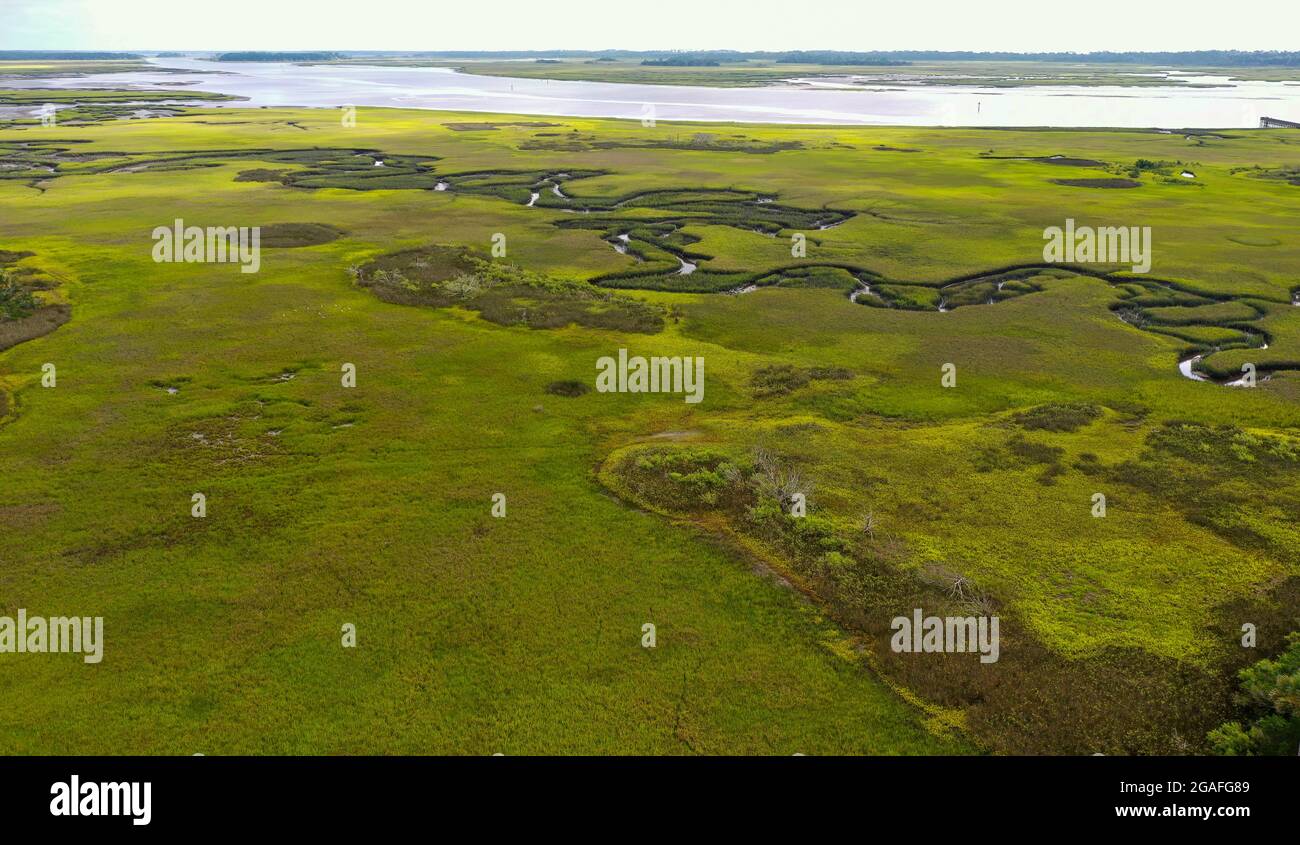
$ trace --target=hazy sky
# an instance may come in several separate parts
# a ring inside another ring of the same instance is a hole
[[[0,49],[203,50],[268,49],[518,50],[523,49],[822,49],[1067,50],[1300,49],[1300,3],[1295,0],[1238,0],[1224,5],[1182,0],[960,0],[653,0],[644,4],[619,0],[204,0],[0,0]]]

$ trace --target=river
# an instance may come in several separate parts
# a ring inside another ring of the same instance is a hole
[[[1228,78],[1171,73],[1169,77],[1218,87],[1109,87],[1047,86],[996,89],[962,86],[857,85],[852,78],[795,80],[783,85],[753,88],[720,88],[545,80],[481,76],[435,67],[416,68],[265,63],[221,63],[198,59],[150,59],[157,66],[188,70],[194,73],[137,72],[62,79],[0,78],[0,87],[134,87],[151,90],[218,92],[247,98],[234,106],[371,106],[547,116],[579,116],[635,119],[853,125],[1122,127],[1187,128],[1256,128],[1262,115],[1300,122],[1300,82],[1233,82]]]

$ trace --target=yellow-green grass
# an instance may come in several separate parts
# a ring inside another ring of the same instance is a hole
[[[144,71],[158,71],[160,68],[138,59],[101,59],[87,60],[44,59],[40,60],[0,60],[0,76],[15,76],[36,78],[78,76]]]
[[[105,616],[105,663],[89,667],[73,657],[3,655],[4,750],[23,753],[364,752],[930,753],[972,750],[987,741],[935,733],[846,646],[855,632],[826,621],[812,604],[753,571],[753,554],[707,525],[667,520],[610,497],[594,473],[612,452],[665,432],[740,452],[769,439],[819,478],[816,508],[847,532],[867,506],[907,547],[904,571],[939,561],[971,577],[1044,645],[1066,658],[1124,645],[1221,673],[1234,657],[1208,626],[1218,609],[1299,574],[1300,544],[1274,517],[1300,500],[1293,482],[1276,485],[1249,519],[1269,541],[1244,542],[1194,520],[1170,496],[1068,468],[1085,451],[1112,468],[1141,458],[1149,434],[1174,418],[1293,436],[1300,423],[1300,378],[1285,372],[1249,391],[1181,379],[1174,364],[1190,343],[1118,321],[1114,284],[1061,273],[1037,293],[942,314],[856,306],[839,290],[766,289],[739,297],[631,292],[675,310],[663,333],[649,337],[577,328],[541,331],[490,325],[467,312],[388,305],[350,283],[345,268],[397,249],[431,243],[464,244],[486,253],[496,232],[507,236],[509,262],[576,281],[631,267],[595,232],[552,225],[574,215],[451,191],[304,189],[233,180],[244,169],[285,166],[251,157],[196,170],[56,176],[39,185],[0,180],[0,249],[23,249],[59,278],[74,319],[51,334],[0,353],[0,387],[15,400],[0,430],[0,586],[4,611]],[[199,111],[179,118],[0,132],[0,140],[86,139],[77,152],[338,147],[437,157],[436,171],[601,169],[609,175],[564,185],[577,198],[677,187],[757,190],[787,205],[857,211],[847,224],[809,235],[807,262],[849,263],[900,280],[928,282],[1041,259],[1044,226],[1079,224],[1152,226],[1156,275],[1216,296],[1254,296],[1271,349],[1215,354],[1300,358],[1290,291],[1300,280],[1300,246],[1293,224],[1298,187],[1228,173],[1233,166],[1286,164],[1300,132],[1240,132],[1196,147],[1179,136],[1139,133],[728,126],[749,138],[802,142],[806,149],[760,154],[654,149],[520,152],[538,128],[456,133],[442,125],[492,116],[362,109],[355,130],[326,110]],[[347,233],[332,244],[263,252],[261,273],[244,276],[235,265],[154,264],[150,231],[179,217],[194,225],[331,224]],[[679,396],[548,395],[551,381],[593,381],[596,359],[625,346],[637,354],[700,355],[707,361],[706,402],[687,406]],[[1049,487],[1030,465],[977,470],[972,455],[1007,443],[1006,413],[1058,400],[1092,402],[1108,410],[1078,432],[1027,435],[1065,450],[1067,470]],[[1047,180],[1096,170],[980,157],[1069,155],[1128,165],[1138,158],[1193,162],[1201,187],[1166,185],[1147,175],[1134,191],[1065,188]],[[709,224],[687,228],[714,270],[791,265],[790,240]],[[757,400],[748,386],[755,369],[778,362],[848,368],[856,377]],[[564,118],[553,121],[610,140],[641,140],[710,128]],[[1243,230],[1279,241],[1265,250],[1228,239]],[[359,648],[339,648],[339,625],[357,623]],[[1089,516],[1094,491],[1113,500],[1105,520]],[[207,519],[189,517],[191,493],[208,495]],[[658,649],[640,648],[642,623],[658,625]],[[57,363],[58,388],[39,387],[42,363]],[[338,386],[343,362],[357,364],[358,388]],[[506,519],[489,516],[493,492],[509,497]],[[940,366],[957,364],[957,388],[940,387]]]

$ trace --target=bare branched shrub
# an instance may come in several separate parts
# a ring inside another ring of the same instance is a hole
[[[752,481],[759,497],[771,500],[783,509],[791,503],[796,493],[802,493],[807,501],[811,499],[814,485],[811,479],[805,476],[801,468],[783,463],[776,454],[764,447],[758,445],[753,452],[754,475]]]
[[[1190,742],[1176,730],[1174,730],[1171,739],[1172,744],[1178,754],[1187,755],[1191,755],[1197,753],[1195,748],[1191,742]]]
[[[374,272],[373,279],[374,283],[381,286],[401,287],[410,290],[414,290],[418,287],[414,282],[410,280],[398,269],[389,270],[379,269]]]
[[[948,598],[968,612],[978,615],[993,615],[997,611],[998,603],[993,597],[980,589],[968,577],[941,564],[929,564],[921,569],[917,577],[923,583],[942,590]]]
[[[466,299],[471,298],[481,293],[485,287],[482,280],[478,276],[470,274],[460,274],[453,278],[442,282],[440,286],[448,293],[459,298]]]
[[[875,544],[877,556],[883,560],[893,562],[901,562],[907,555],[907,549],[906,544],[901,538],[894,534],[888,534],[883,536],[881,540]]]
[[[1118,310],[1117,314],[1122,321],[1139,328],[1145,327],[1149,322],[1147,316],[1140,308],[1132,307],[1125,307]]]
[[[875,533],[877,525],[876,517],[873,510],[869,510],[859,516],[859,520],[862,527],[862,532],[874,540],[876,537]]]
[[[997,614],[1000,605],[995,598],[988,594],[980,592],[976,592],[969,600],[963,602],[963,607],[969,612],[974,615],[981,616],[992,616]]]
[[[927,585],[940,588],[946,592],[954,581],[959,575],[944,565],[932,563],[924,565],[917,573],[918,580]]]

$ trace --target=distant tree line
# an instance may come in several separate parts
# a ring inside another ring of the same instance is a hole
[[[1107,51],[1086,53],[1064,52],[892,51],[746,51],[724,50],[689,51],[570,50],[531,50],[526,51],[347,51],[346,56],[395,56],[450,59],[535,59],[541,57],[564,59],[626,60],[681,65],[680,59],[724,64],[755,60],[788,63],[839,65],[897,65],[920,61],[983,61],[1076,62],[1100,64],[1135,64],[1183,67],[1300,67],[1300,51],[1258,51],[1212,50],[1165,52],[1135,51],[1119,52]],[[305,54],[282,54],[295,59]]]
[[[236,62],[269,62],[292,61],[326,61],[343,58],[344,54],[336,52],[277,52],[244,51],[223,53],[214,57],[215,61]]]
[[[1199,51],[1156,52],[1131,51],[1121,52],[1106,51],[1085,53],[1063,52],[1023,53],[1010,52],[934,51],[894,51],[853,55],[875,56],[916,61],[1008,61],[1083,62],[1097,64],[1134,64],[1201,67],[1274,66],[1300,66],[1300,51],[1261,51],[1203,50]]]
[[[640,63],[644,66],[698,67],[715,67],[720,65],[719,61],[707,58],[690,55],[677,55],[664,58],[646,59]]]
[[[132,53],[81,51],[42,51],[20,50],[0,50],[0,60],[101,60],[142,59],[141,55]]]
[[[912,64],[910,61],[886,55],[838,51],[793,51],[780,54],[774,59],[778,63],[825,65],[883,66],[895,66]]]

